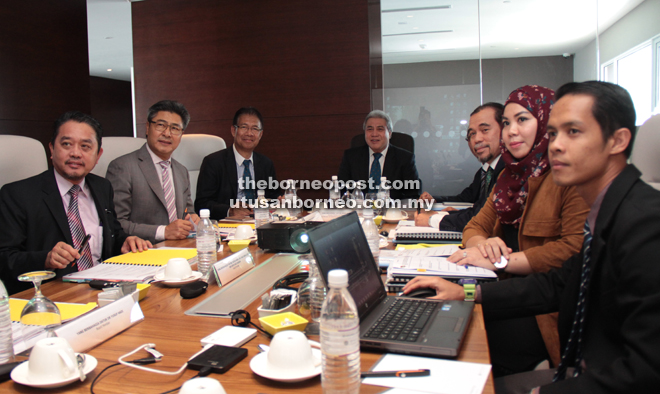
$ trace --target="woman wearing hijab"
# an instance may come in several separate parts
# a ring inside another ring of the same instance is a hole
[[[573,187],[560,187],[554,183],[548,160],[548,139],[546,128],[555,93],[550,89],[534,85],[521,87],[510,94],[506,102],[503,117],[501,147],[505,168],[500,175],[486,204],[464,229],[462,242],[467,248],[452,255],[449,260],[458,264],[479,266],[500,272],[501,279],[515,275],[527,275],[534,272],[542,272],[561,266],[563,262],[581,250],[584,223],[589,208]],[[487,327],[494,375],[503,375],[532,369],[541,361],[549,358],[556,366],[559,361],[560,348],[556,324],[556,314],[520,319],[487,321]]]

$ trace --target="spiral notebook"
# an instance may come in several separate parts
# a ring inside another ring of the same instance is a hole
[[[127,253],[110,258],[87,270],[72,273],[64,276],[62,281],[69,282],[85,282],[93,280],[101,280],[122,281],[145,282],[151,279],[172,258],[185,258],[192,264],[196,259],[197,249],[171,249],[149,249],[145,251],[136,253]]]
[[[398,244],[431,243],[462,243],[462,232],[454,231],[440,231],[436,229],[428,227],[404,226],[396,230],[396,235],[393,242]]]

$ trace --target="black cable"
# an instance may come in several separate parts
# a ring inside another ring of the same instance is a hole
[[[91,394],[95,394],[94,391],[94,387],[97,381],[104,372],[111,368],[123,364],[117,363],[108,366],[101,371],[94,379],[90,387],[90,392]],[[148,357],[150,358],[145,358],[133,360],[128,362],[142,365],[151,364],[156,362],[157,360],[152,357]]]

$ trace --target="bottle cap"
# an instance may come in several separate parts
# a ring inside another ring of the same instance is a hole
[[[340,269],[331,270],[328,274],[328,285],[331,287],[348,287],[348,273],[344,270]]]
[[[265,196],[265,190],[261,189],[260,189],[258,190],[257,191],[257,195],[260,196]]]
[[[335,175],[333,175],[331,179],[333,180],[331,181],[335,181],[339,178]]]
[[[201,209],[200,212],[200,217],[203,218],[209,218],[210,216],[210,210],[208,209]]]
[[[372,218],[374,217],[373,210],[372,208],[366,208],[366,206],[363,210],[363,217],[366,218]]]

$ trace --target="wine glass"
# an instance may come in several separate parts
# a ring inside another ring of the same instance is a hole
[[[21,313],[20,321],[23,326],[27,325],[48,326],[53,327],[61,324],[61,315],[59,309],[56,304],[41,293],[41,285],[42,281],[55,277],[55,273],[51,271],[35,271],[22,274],[18,278],[20,281],[33,283],[35,288],[35,296],[26,304]]]

